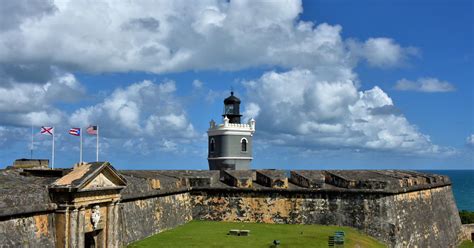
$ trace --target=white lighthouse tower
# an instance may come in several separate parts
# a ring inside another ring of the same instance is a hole
[[[240,123],[241,116],[240,113],[240,99],[234,96],[233,91],[230,96],[224,100],[224,105],[223,124],[217,124],[211,119],[209,131],[208,132],[208,154],[209,170],[246,170],[250,169],[250,163],[253,158],[252,155],[252,137],[255,131],[255,119],[250,119],[247,124]]]

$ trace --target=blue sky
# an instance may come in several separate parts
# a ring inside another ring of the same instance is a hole
[[[39,135],[39,126],[56,126],[56,165],[67,168],[79,160],[78,139],[66,133],[70,127],[99,124],[101,132],[101,159],[108,160],[117,168],[138,169],[207,169],[207,130],[210,118],[221,122],[222,102],[232,88],[243,101],[242,108],[246,118],[254,117],[257,121],[253,168],[317,169],[393,168],[400,169],[474,169],[474,88],[474,39],[473,4],[469,1],[277,1],[270,2],[244,1],[198,1],[191,7],[187,1],[136,1],[132,3],[115,2],[59,1],[9,1],[0,20],[0,167],[9,166],[14,159],[30,156],[31,125],[34,125],[34,158],[51,157],[51,137]],[[84,145],[84,159],[95,159],[95,139],[86,135]]]

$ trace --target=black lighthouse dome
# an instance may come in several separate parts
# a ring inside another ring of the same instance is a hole
[[[243,115],[240,115],[240,103],[241,103],[240,99],[235,96],[233,91],[231,91],[231,95],[224,100],[224,112],[223,116],[225,116],[228,118],[230,123],[240,123],[240,117]]]
[[[225,105],[230,104],[235,104],[235,103],[239,104],[241,103],[240,99],[235,96],[234,97],[234,93],[235,92],[231,91],[231,96],[227,97],[224,101],[224,103]]]

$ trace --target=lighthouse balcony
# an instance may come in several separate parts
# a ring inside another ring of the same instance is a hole
[[[251,119],[247,122],[249,123],[230,123],[229,120],[230,119],[224,118],[224,123],[216,125],[216,123],[212,120],[211,119],[209,131],[216,130],[220,130],[231,129],[236,130],[234,129],[249,131],[255,131],[255,120],[253,119]]]
[[[231,123],[226,124],[228,125],[222,124],[220,124],[210,128],[211,129],[216,129],[231,128],[248,129],[248,130],[252,129],[251,125],[247,124]]]

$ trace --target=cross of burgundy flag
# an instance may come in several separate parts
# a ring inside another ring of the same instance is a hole
[[[54,127],[50,127],[42,126],[41,129],[40,133],[44,135],[48,135],[52,136],[52,150],[51,161],[52,169],[54,169],[55,154],[55,150],[54,146],[55,142],[54,143],[55,138],[54,131]]]
[[[69,134],[76,136],[80,136],[80,128],[72,128],[69,130]]]
[[[41,134],[49,135],[53,135],[54,128],[52,127],[47,127],[43,126],[42,128],[41,126]]]

